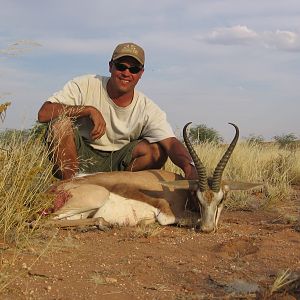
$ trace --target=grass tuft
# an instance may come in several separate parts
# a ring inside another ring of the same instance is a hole
[[[292,272],[288,269],[287,270],[279,272],[274,282],[270,288],[270,295],[274,294],[274,293],[282,291],[283,289],[293,283],[300,278],[297,276],[293,276]]]
[[[132,234],[134,238],[150,238],[158,235],[165,230],[165,227],[160,226],[156,223],[152,223],[154,224],[142,224],[137,226]]]
[[[1,134],[0,143],[0,231],[3,241],[7,243],[17,243],[23,237],[29,236],[31,231],[27,227],[27,222],[40,217],[40,212],[50,206],[52,202],[52,196],[47,195],[46,191],[53,181],[52,172],[52,167],[48,160],[48,153],[43,144],[33,131],[27,134],[22,131],[8,131],[8,134]]]

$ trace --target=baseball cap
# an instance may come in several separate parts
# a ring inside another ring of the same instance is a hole
[[[143,65],[144,65],[145,60],[145,56],[144,51],[141,47],[136,44],[129,42],[117,45],[112,55],[112,61],[125,56],[129,56],[134,58],[135,59]]]

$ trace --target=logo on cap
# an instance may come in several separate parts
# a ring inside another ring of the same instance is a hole
[[[122,43],[124,44],[119,44],[115,49],[112,56],[112,60],[115,60],[122,57],[126,56],[130,56],[134,58],[138,61],[143,65],[144,65],[145,58],[144,51],[141,47],[133,43]]]

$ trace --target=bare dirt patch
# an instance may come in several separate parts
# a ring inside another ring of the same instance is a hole
[[[105,232],[94,229],[84,232],[73,230],[60,230],[50,244],[49,240],[54,230],[45,232],[43,236],[38,238],[36,246],[30,247],[17,255],[14,264],[10,266],[8,275],[14,280],[0,293],[2,299],[263,299],[270,295],[270,289],[280,271],[289,269],[293,280],[300,274],[300,240],[299,223],[295,221],[291,222],[278,213],[254,210],[250,211],[224,211],[221,217],[220,228],[216,234],[203,234],[190,229],[177,227],[129,228],[115,228]],[[270,299],[300,299],[300,284],[299,279],[286,286],[280,293],[273,293]],[[13,250],[2,248],[2,265],[11,260]],[[293,212],[299,213],[299,201],[295,199]],[[47,250],[41,255],[42,251],[47,245]]]

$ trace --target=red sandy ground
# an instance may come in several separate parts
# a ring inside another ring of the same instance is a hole
[[[139,231],[135,228],[113,228],[107,232],[91,229],[85,232],[74,230],[60,230],[53,240],[49,242],[55,230],[45,232],[36,240],[35,245],[24,250],[17,256],[13,265],[10,264],[12,253],[12,249],[2,250],[2,266],[9,265],[9,275],[13,280],[0,294],[0,299],[266,299],[270,293],[270,289],[280,271],[290,269],[292,279],[300,275],[300,222],[289,222],[278,213],[252,209],[248,211],[224,211],[221,217],[220,227],[217,233],[207,234],[196,232],[191,229],[175,227],[159,227],[161,231],[155,235],[146,237],[147,231]],[[294,283],[289,285],[279,293],[274,293],[267,299],[300,299],[300,282],[299,277]],[[293,213],[299,214],[299,196],[290,203],[293,208]],[[48,249],[40,256],[44,247]]]

